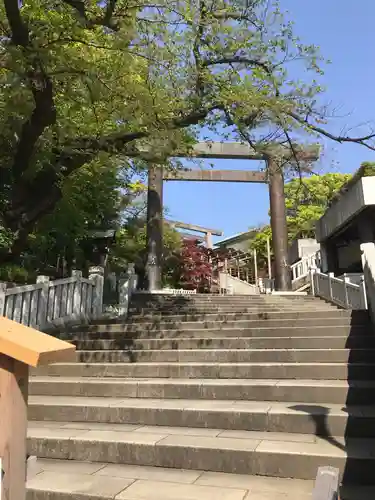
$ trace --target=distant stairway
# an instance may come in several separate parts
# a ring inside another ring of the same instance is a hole
[[[28,500],[242,500],[311,500],[312,485],[319,466],[329,465],[340,468],[344,484],[340,500],[361,500],[375,498],[375,490],[364,485],[375,485],[375,341],[369,330],[367,313],[363,311],[344,311],[309,296],[164,296],[134,295],[127,323],[114,322],[77,327],[60,335],[78,345],[77,362],[52,365],[35,371],[30,383],[28,449],[30,455],[37,455],[40,472],[28,482]]]

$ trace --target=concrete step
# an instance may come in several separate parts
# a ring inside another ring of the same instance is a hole
[[[38,459],[37,464],[39,474],[28,482],[28,493],[27,500],[70,500],[74,499],[121,500],[272,500],[276,497],[285,500],[292,500],[291,494],[299,500],[310,500],[314,481],[302,480],[207,472],[195,470],[180,470],[158,467],[102,463],[94,463],[66,460]],[[352,500],[345,496],[344,500]]]
[[[75,499],[90,500],[94,498],[98,500],[242,500],[310,500],[314,481],[296,479],[223,473],[194,470],[178,470],[169,468],[102,463],[94,463],[66,460],[38,459],[37,464],[39,474],[27,482],[28,492],[27,500],[68,500]],[[375,486],[343,485],[340,491],[340,500],[373,500],[375,496]]]
[[[294,293],[290,296],[274,294],[267,294],[239,295],[241,294],[232,295],[228,294],[224,295],[191,295],[187,296],[167,295],[158,295],[160,296],[151,295],[147,296],[136,293],[132,294],[132,303],[139,303],[155,304],[166,303],[171,303],[182,304],[192,302],[227,302],[231,303],[240,301],[269,303],[270,302],[300,302],[302,303],[309,302],[315,303],[326,302],[322,299],[308,294],[302,295]]]
[[[282,327],[314,327],[345,326],[349,325],[362,326],[368,326],[368,321],[364,319],[362,321],[348,317],[335,317],[333,318],[309,318],[287,319],[261,319],[253,320],[238,318],[234,320],[198,321],[169,321],[154,319],[153,321],[132,323],[128,324],[117,324],[119,330],[132,332],[137,331],[161,329],[159,330],[172,329],[194,330],[203,328],[219,330],[225,328],[256,328],[267,327],[271,328]]]
[[[248,301],[261,301],[265,302],[282,301],[300,301],[304,302],[311,301],[318,303],[322,301],[320,298],[309,295],[290,294],[286,295],[247,295],[235,294],[231,295],[207,294],[196,294],[180,296],[163,294],[156,296],[153,294],[140,294],[135,292],[132,297],[132,301],[137,302],[145,302],[156,303],[169,301],[170,302],[190,302],[197,301],[201,302],[206,301],[210,302],[221,301],[239,301],[243,300]]]
[[[341,336],[352,336],[357,335],[364,336],[371,332],[367,326],[357,325],[302,327],[294,327],[282,326],[278,327],[234,328],[208,329],[208,328],[184,329],[183,325],[177,330],[170,329],[162,330],[156,329],[151,331],[142,329],[131,331],[124,329],[122,325],[104,325],[91,331],[86,329],[82,331],[76,330],[70,332],[68,331],[59,333],[59,338],[67,340],[76,340],[87,339],[88,335],[91,339],[107,339],[126,338],[139,339],[151,337],[154,338],[198,338],[233,337],[239,338],[258,337],[292,337]]]
[[[264,306],[260,305],[246,306],[229,305],[225,306],[199,306],[179,307],[167,306],[155,308],[144,307],[140,308],[131,306],[129,308],[129,313],[134,314],[134,313],[151,314],[158,312],[165,314],[179,314],[186,313],[184,314],[215,313],[229,313],[236,312],[240,313],[263,312],[275,312],[288,311],[292,312],[297,310],[302,311],[334,311],[339,309],[328,304],[327,305],[323,304],[318,307],[311,305],[304,306],[290,305],[283,305],[270,306]]]
[[[357,363],[352,364],[342,363],[222,363],[190,363],[61,363],[48,366],[42,366],[36,369],[32,369],[31,373],[40,376],[105,377],[151,378],[230,379],[236,378],[241,379],[302,379],[325,380],[375,380],[375,364]]]
[[[28,435],[28,453],[44,458],[146,466],[169,467],[176,469],[185,469],[244,474],[262,475],[313,480],[319,466],[339,467],[346,483],[355,482],[363,485],[374,483],[375,451],[375,443],[374,439],[341,438],[329,437],[325,439],[311,435],[268,433],[249,431],[231,431],[215,429],[190,429],[164,427],[142,428],[123,425],[116,429],[113,425],[101,426],[68,424],[63,427],[48,428],[45,423],[40,427],[30,427]]]
[[[239,338],[231,337],[199,338],[178,338],[140,339],[124,338],[119,335],[114,338],[100,339],[90,339],[88,335],[83,338],[72,341],[78,350],[114,350],[133,349],[137,350],[148,349],[166,350],[177,349],[198,349],[202,350],[211,349],[329,349],[360,348],[375,348],[375,336],[367,335],[363,336],[357,335],[352,336],[312,337],[255,337]]]
[[[84,363],[127,363],[144,362],[153,363],[166,362],[170,363],[175,362],[185,363],[190,362],[247,363],[253,362],[306,363],[348,363],[374,363],[375,371],[375,349],[365,349],[221,349],[153,350],[137,350],[133,349],[104,351],[100,350],[77,351],[77,361]]]
[[[375,381],[357,381],[337,380],[251,379],[159,379],[154,378],[144,379],[106,378],[102,379],[83,377],[31,377],[29,385],[29,395],[60,396],[78,396],[93,397],[179,399],[208,400],[255,401],[259,400],[284,402],[295,401],[302,403],[322,404],[326,403],[344,405],[372,405],[375,400]]]
[[[257,320],[261,319],[270,320],[275,320],[279,319],[284,320],[310,319],[337,318],[351,318],[353,323],[358,322],[369,321],[369,319],[367,311],[354,311],[334,309],[332,310],[319,310],[303,312],[299,311],[287,312],[283,311],[279,312],[259,313],[242,313],[230,312],[223,314],[217,313],[195,314],[186,315],[182,314],[172,315],[174,314],[163,315],[158,312],[147,315],[130,315],[127,319],[127,323],[143,321],[145,322],[161,320],[166,322],[171,321],[231,321],[239,319],[246,320]],[[122,320],[102,320],[95,322],[96,325],[101,324],[107,324],[125,322]]]
[[[304,403],[255,401],[160,399],[128,398],[113,398],[30,396],[28,414],[30,420],[38,420],[71,422],[102,423],[148,425],[168,425],[174,427],[215,428],[219,429],[312,434],[323,436],[340,436],[375,437],[375,410],[368,406],[355,406],[345,407],[331,404],[313,405]]]

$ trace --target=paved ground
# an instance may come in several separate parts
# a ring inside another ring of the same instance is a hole
[[[311,500],[313,481],[197,471],[193,470],[180,470],[157,467],[81,462],[70,460],[55,460],[39,459],[34,465],[34,469],[37,473],[28,483],[28,500],[43,498],[50,500],[90,500],[94,498],[102,500],[304,500]],[[155,432],[164,431],[165,435],[158,435],[157,440],[168,438],[180,441],[184,439],[202,439],[212,441],[220,438],[236,442],[236,446],[246,447],[250,441],[283,449],[297,447],[301,457],[309,451],[311,446],[316,447],[320,454],[333,453],[339,456],[345,456],[345,452],[337,444],[344,446],[344,438],[335,438],[335,443],[330,443],[313,435],[288,434],[289,442],[285,441],[286,435],[282,433],[272,433],[237,431],[221,431],[217,429],[200,429],[110,424],[51,422],[29,422],[29,437],[39,435],[47,438],[56,433],[61,437],[70,439],[85,438],[90,441],[90,434],[94,433],[96,440],[118,440],[119,433],[123,437],[133,435],[133,441],[145,444],[155,440]],[[373,500],[375,496],[375,487],[343,489],[340,500]],[[42,491],[44,496],[38,496]]]
[[[311,481],[280,479],[261,477],[197,471],[168,469],[138,466],[114,465],[47,460],[38,460],[37,464],[41,471],[28,484],[28,490],[40,490],[77,495],[90,498],[96,497],[120,500],[276,500],[310,500],[313,485]]]

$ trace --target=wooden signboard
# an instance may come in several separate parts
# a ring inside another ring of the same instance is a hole
[[[2,465],[2,476],[0,496],[1,500],[26,500],[26,454],[27,420],[28,379],[29,366],[35,367],[49,363],[75,361],[75,346],[46,334],[3,317],[0,317],[0,458]]]

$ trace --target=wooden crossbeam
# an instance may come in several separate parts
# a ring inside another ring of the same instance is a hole
[[[173,172],[166,172],[163,177],[163,180],[172,181],[204,181],[227,182],[257,183],[267,183],[267,176],[265,172],[236,170],[215,170],[188,170]]]

